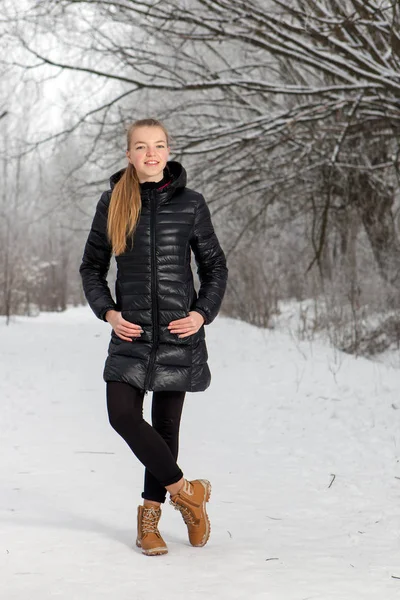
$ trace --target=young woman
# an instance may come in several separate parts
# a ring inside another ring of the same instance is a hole
[[[199,392],[207,389],[211,381],[205,337],[205,326],[211,323],[219,312],[226,287],[228,272],[225,256],[214,231],[208,206],[202,194],[186,187],[187,174],[184,168],[178,161],[169,161],[169,136],[163,124],[155,119],[143,119],[133,123],[127,130],[127,166],[110,176],[110,188],[100,198],[85,247],[80,270],[86,299],[97,317],[110,323],[112,330],[103,375],[106,385],[107,407],[110,424],[122,437],[145,467],[143,505],[138,507],[138,529],[136,543],[146,555],[166,554],[167,547],[158,530],[161,508],[169,491],[171,504],[180,511],[187,526],[190,544],[204,547],[211,533],[206,507],[211,491],[210,481],[203,479],[187,481],[177,463],[181,412],[186,392]],[[106,278],[113,253],[118,267],[114,303]],[[143,419],[143,398],[152,389],[152,426]],[[194,254],[200,283],[199,293],[195,291],[191,266],[191,250]]]

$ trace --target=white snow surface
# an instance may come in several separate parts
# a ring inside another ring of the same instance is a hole
[[[172,599],[337,600],[392,600],[400,598],[400,426],[399,369],[342,354],[321,343],[301,343],[285,332],[265,330],[220,315],[206,330],[212,385],[203,393],[187,393],[181,427],[179,463],[187,478],[208,478],[212,484],[212,497],[207,506],[211,522],[211,537],[205,548],[191,548],[182,516],[166,501],[159,527],[170,550],[166,556],[145,557],[135,545],[137,505],[142,502],[143,466],[109,424],[102,372],[111,329],[85,306],[33,317],[14,317],[9,325],[0,319],[1,468],[0,473],[0,599],[137,600],[155,598]],[[151,392],[146,399],[145,416],[149,418]]]

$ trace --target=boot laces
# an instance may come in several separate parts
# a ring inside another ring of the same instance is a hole
[[[158,529],[158,524],[159,516],[157,512],[152,508],[143,510],[142,526],[142,530],[143,534],[146,533],[154,533],[159,534]]]
[[[196,524],[194,520],[194,517],[191,511],[186,507],[184,507],[171,501],[170,502],[170,503],[175,509],[181,512],[183,519],[186,525],[190,525],[194,526]]]

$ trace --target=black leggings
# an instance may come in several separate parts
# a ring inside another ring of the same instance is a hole
[[[143,419],[143,409],[144,391],[127,383],[114,381],[110,381],[106,383],[107,406],[110,424],[122,437],[145,467],[144,488],[142,498],[164,503],[166,498],[166,491],[165,486],[175,483],[183,477],[183,473],[177,464],[179,441],[179,429],[185,393],[180,391],[158,391],[153,392],[151,412],[152,426]]]

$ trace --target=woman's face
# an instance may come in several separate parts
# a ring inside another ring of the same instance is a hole
[[[147,181],[160,181],[163,177],[163,171],[166,165],[169,155],[170,148],[168,147],[165,134],[160,127],[152,126],[136,127],[132,133],[131,140],[130,149],[126,152],[129,162],[133,164],[137,172],[140,183]]]

